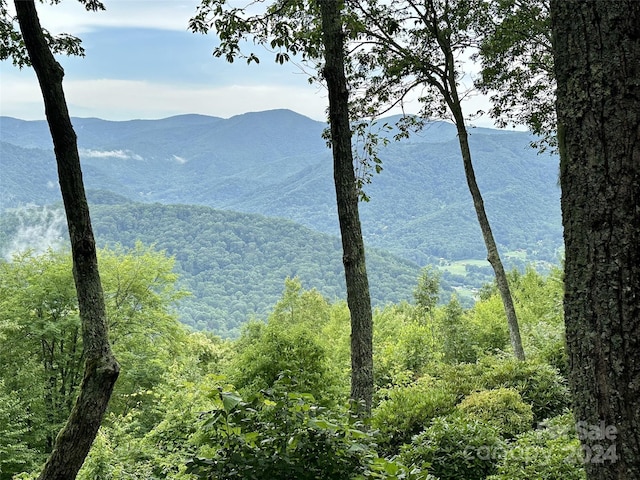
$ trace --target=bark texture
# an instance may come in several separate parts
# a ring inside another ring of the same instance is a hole
[[[73,271],[77,293],[85,358],[85,370],[78,397],[65,426],[56,438],[52,451],[38,480],[73,480],[84,461],[99,428],[119,372],[119,366],[109,346],[104,298],[98,270],[96,250],[85,193],[75,133],[71,123],[62,86],[64,71],[54,58],[45,40],[33,0],[15,0],[15,7],[22,35],[33,67],[38,78],[44,101],[46,115],[53,141],[58,170],[59,181],[66,214],[73,258]]]
[[[347,291],[347,298],[351,319],[351,363],[352,367],[351,398],[355,401],[364,403],[364,415],[370,414],[373,392],[373,332],[371,302],[365,260],[365,253],[358,208],[359,199],[353,161],[349,115],[349,98],[344,65],[344,38],[341,13],[343,2],[338,0],[318,0],[321,12],[323,41],[325,49],[325,63],[323,74],[327,83],[329,98],[329,115],[334,166],[334,179],[343,250],[343,254]]]
[[[552,0],[551,7],[557,89],[558,132],[561,161],[560,174],[566,261],[564,302],[567,344],[570,361],[570,382],[574,399],[574,409],[585,454],[588,479],[640,479],[640,3],[636,0]]]

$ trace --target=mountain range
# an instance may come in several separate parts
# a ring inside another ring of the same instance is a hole
[[[192,204],[288,219],[323,233],[338,235],[331,155],[321,135],[326,125],[286,109],[244,114],[227,119],[197,115],[185,115],[158,120],[138,120],[115,122],[91,118],[74,118],[87,189],[111,191],[137,203]],[[384,170],[364,186],[370,201],[361,203],[361,216],[366,244],[384,249],[418,265],[447,260],[484,259],[484,246],[464,177],[455,128],[446,122],[432,122],[408,139],[382,146],[379,153]],[[497,242],[503,252],[526,252],[526,261],[556,261],[562,243],[556,156],[539,155],[529,147],[531,136],[523,132],[476,128],[470,130],[470,141],[477,177]],[[27,204],[47,204],[60,200],[54,159],[46,122],[0,117],[1,212]]]

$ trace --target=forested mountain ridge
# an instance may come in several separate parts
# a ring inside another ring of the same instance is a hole
[[[338,234],[330,155],[321,134],[326,125],[284,109],[240,115],[227,119],[197,115],[186,115],[164,119],[112,122],[96,119],[74,119],[88,188],[113,191],[134,201],[201,204],[218,208],[287,218],[325,233]],[[441,257],[448,259],[484,258],[484,247],[464,179],[454,126],[436,122],[404,142],[392,142],[380,151],[384,170],[365,188],[372,201],[362,204],[362,223],[366,241],[422,265]],[[542,259],[556,262],[561,239],[557,162],[554,157],[538,156],[529,146],[529,134],[478,128],[471,130],[471,145],[478,178],[498,243],[507,251],[527,250],[530,260]],[[18,120],[1,116],[0,166],[2,170],[1,210],[29,203],[48,204],[58,199],[55,165],[45,122]]]
[[[340,239],[336,237],[314,231],[288,220],[268,218],[260,215],[216,210],[207,206],[122,203],[124,199],[106,192],[88,192],[92,205],[92,218],[98,244],[103,246],[120,244],[126,248],[134,247],[138,240],[175,257],[181,286],[193,294],[180,300],[177,306],[181,321],[196,328],[210,330],[221,336],[236,336],[239,332],[239,327],[252,316],[264,318],[281,294],[287,277],[298,277],[305,288],[315,288],[330,300],[345,299],[344,274],[342,270]],[[27,246],[38,247],[35,243],[37,237],[47,241],[45,246],[65,238],[64,216],[58,208],[36,209],[8,212],[0,216],[0,253],[4,256]],[[377,249],[370,249],[367,254],[373,304],[378,306],[412,299],[412,292],[420,272],[418,265]]]

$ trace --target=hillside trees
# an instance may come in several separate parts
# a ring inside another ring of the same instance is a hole
[[[554,0],[551,4],[551,11],[557,92],[557,108],[563,219],[566,255],[564,303],[567,341],[576,420],[585,427],[579,434],[587,457],[586,470],[588,479],[625,479],[640,478],[640,357],[640,300],[640,250],[637,245],[640,232],[640,63],[640,4],[636,1],[576,1]]]
[[[40,23],[34,1],[15,0],[15,7],[21,34],[28,56],[28,61],[35,70],[43,97],[46,115],[54,145],[60,186],[67,219],[73,262],[73,271],[77,293],[85,360],[85,368],[78,398],[63,429],[56,438],[53,449],[39,479],[74,479],[80,468],[98,431],[119,372],[119,366],[109,344],[105,306],[98,268],[95,242],[84,188],[76,138],[69,115],[62,85],[63,69],[53,56]],[[12,29],[8,33],[4,27],[2,32],[18,45],[14,52],[17,56],[25,53],[19,48],[21,42]],[[105,9],[98,0],[84,0],[84,5],[90,10]]]
[[[266,8],[266,13],[249,17],[244,10],[232,7],[223,0],[203,1],[195,17],[190,21],[190,28],[196,32],[207,33],[214,25],[222,44],[214,50],[214,55],[219,56],[225,55],[229,62],[242,55],[238,43],[246,37],[252,37],[256,43],[269,44],[277,50],[275,60],[280,63],[288,61],[291,55],[299,53],[306,59],[323,64],[321,71],[329,93],[329,116],[331,144],[334,162],[334,180],[343,250],[343,260],[347,290],[347,299],[350,310],[352,331],[351,338],[352,377],[351,398],[357,403],[363,403],[363,414],[367,415],[371,408],[373,391],[372,314],[363,240],[358,208],[359,192],[353,162],[349,105],[350,94],[347,82],[344,63],[345,51],[344,39],[346,34],[341,13],[344,3],[333,1],[277,1]],[[259,62],[258,57],[252,53],[247,57],[247,62]]]
[[[72,262],[69,253],[49,251],[39,256],[27,252],[14,257],[11,262],[0,262],[0,335],[3,345],[0,354],[0,398],[10,399],[0,410],[0,419],[6,416],[8,423],[0,422],[0,479],[10,478],[5,475],[35,468],[52,451],[56,436],[72,409],[80,388],[86,351],[81,333],[81,324],[71,268]],[[153,403],[153,397],[144,393],[154,389],[165,373],[166,366],[180,356],[178,343],[186,340],[186,332],[170,309],[173,302],[183,295],[175,286],[176,276],[172,273],[173,261],[162,253],[138,245],[133,251],[103,250],[99,252],[109,323],[114,349],[123,364],[123,372],[114,392],[110,407],[112,413],[123,414],[135,407],[141,409]],[[11,439],[11,445],[4,445],[6,439]]]

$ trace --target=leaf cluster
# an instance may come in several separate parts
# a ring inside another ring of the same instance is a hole
[[[490,3],[490,13],[480,27],[483,32],[483,38],[475,58],[480,61],[481,73],[475,84],[484,93],[490,93],[492,104],[490,114],[501,128],[511,125],[526,125],[538,137],[532,141],[532,146],[541,152],[550,147],[554,150],[556,146],[555,83],[548,2],[544,0],[495,0]]]
[[[415,478],[419,471],[409,472],[400,464],[379,458],[375,452],[373,437],[359,420],[349,414],[337,415],[322,407],[315,405],[313,395],[291,393],[291,380],[284,376],[272,387],[245,400],[235,392],[219,390],[213,394],[217,397],[218,407],[205,415],[199,438],[199,443],[210,447],[211,455],[207,457],[196,457],[188,463],[188,471],[203,479],[214,478],[262,480],[278,478],[294,478],[304,480],[332,478],[352,479],[379,478]]]
[[[242,49],[248,38],[254,43],[271,51],[277,63],[282,64],[299,55],[303,61],[317,61],[321,56],[321,41],[319,27],[319,16],[316,3],[303,0],[278,0],[266,5],[263,0],[253,2],[250,7],[242,8],[234,6],[227,0],[203,0],[197,8],[196,13],[189,21],[189,29],[195,33],[207,34],[211,30],[215,30],[220,42],[213,52],[214,57],[223,57],[231,63],[237,58],[244,58],[248,64],[252,62],[259,63],[261,58],[253,51],[247,53]]]
[[[7,0],[0,0],[0,61],[5,60],[11,60],[14,66],[20,68],[32,66],[21,34],[17,24],[17,20],[8,8]],[[72,35],[65,33],[55,35],[51,34],[48,30],[43,28],[43,33],[47,43],[52,53],[77,56],[84,56],[84,49],[81,44],[81,39]],[[99,0],[77,0],[84,5],[87,11],[94,11],[105,10],[104,4]],[[47,3],[58,4],[62,0],[51,0]],[[40,0],[41,3],[45,3],[45,0]]]

